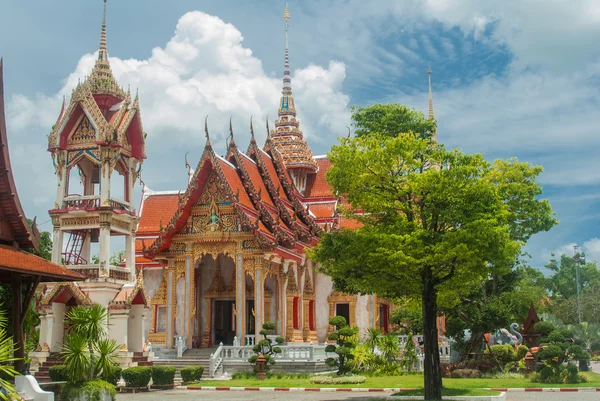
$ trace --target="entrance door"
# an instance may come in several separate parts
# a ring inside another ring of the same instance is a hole
[[[236,302],[227,300],[226,301],[220,300],[214,300],[214,311],[213,315],[214,319],[213,326],[213,344],[216,345],[220,344],[221,342],[225,345],[233,345],[233,340],[235,336],[235,332],[233,308]]]

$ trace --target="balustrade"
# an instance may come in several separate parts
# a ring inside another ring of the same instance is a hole
[[[65,197],[63,201],[63,208],[74,209],[92,209],[100,207],[100,197],[97,195],[90,195],[88,196],[73,196]]]
[[[297,361],[315,361],[324,359],[325,355],[324,351],[325,347],[324,345],[279,345],[282,351],[281,353],[274,355],[274,359],[282,361],[286,360]],[[220,346],[219,349],[220,354],[224,360],[239,361],[243,361],[248,360],[251,356],[255,354],[251,346]]]
[[[129,211],[130,206],[129,203],[120,200],[110,199],[109,198],[109,203],[110,207],[114,210]]]
[[[93,264],[91,265],[82,265],[66,266],[70,270],[80,274],[88,279],[94,279],[101,278],[100,271],[100,266],[97,264]],[[108,271],[108,277],[117,280],[128,281],[130,272],[129,269],[124,268],[110,265]]]

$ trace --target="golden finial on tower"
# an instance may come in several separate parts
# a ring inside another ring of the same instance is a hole
[[[101,31],[101,36],[99,52],[98,59],[101,61],[106,61],[108,58],[107,52],[106,33],[106,24],[107,4],[107,0],[104,0],[104,9],[102,26]]]
[[[290,18],[290,14],[289,12],[288,5],[286,2],[286,7],[284,13],[284,20],[285,18],[286,22],[288,22]]]
[[[429,119],[433,120],[434,118],[434,114],[432,98],[432,94],[431,77],[432,71],[430,67],[429,67],[427,71],[428,76],[429,90],[429,116],[428,114]]]

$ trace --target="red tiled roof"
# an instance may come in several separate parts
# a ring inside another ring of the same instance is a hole
[[[160,229],[161,219],[163,226],[166,226],[177,209],[178,205],[178,194],[152,194],[147,196],[143,203],[143,207],[141,211],[140,221],[137,232],[140,233],[158,233]],[[152,241],[146,244],[149,246]]]
[[[339,222],[340,228],[353,229],[351,230],[360,228],[364,225],[358,221],[357,220],[345,217],[340,217]]]
[[[42,276],[42,281],[75,281],[84,280],[84,277],[63,267],[50,262],[37,256],[6,245],[0,245],[0,270],[7,271],[16,272],[27,275],[36,276]]]
[[[238,193],[239,189],[239,200],[241,204],[249,208],[254,209],[254,207],[234,167],[220,158],[217,158],[220,166],[230,187],[234,194]]]
[[[314,197],[332,197],[333,193],[332,189],[327,182],[325,175],[327,171],[333,164],[325,157],[322,158],[316,158],[315,160],[319,168],[318,172],[315,174],[310,174],[307,179],[307,183],[305,193],[307,198]]]
[[[311,213],[314,214],[315,218],[319,219],[320,218],[324,218],[333,217],[335,212],[336,204],[335,202],[328,202],[326,203],[312,203],[308,205]]]
[[[250,161],[248,157],[244,155],[240,155],[239,159],[243,165],[246,170],[254,188],[256,191],[261,193],[261,200],[269,205],[274,207],[272,200],[259,172],[258,167],[254,162]]]
[[[283,199],[288,199],[281,184],[274,165],[272,159],[263,151],[261,150],[257,152],[259,156],[264,164],[267,170],[269,177],[268,177],[275,186],[275,187],[279,187],[279,196]]]

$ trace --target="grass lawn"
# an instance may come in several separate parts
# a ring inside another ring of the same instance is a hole
[[[254,379],[216,380],[207,380],[193,386],[242,387],[294,387],[307,388],[327,387],[350,388],[423,388],[423,376],[419,374],[414,375],[393,376],[377,377],[368,377],[364,383],[360,384],[345,384],[329,385],[314,384],[310,383],[309,379],[299,379],[295,378],[287,379],[282,379],[272,378],[261,381]],[[600,374],[589,372],[583,373],[590,378],[590,382],[578,384],[555,384],[533,383],[526,379],[456,379],[448,378],[443,380],[444,387],[448,389],[470,389],[493,388],[515,388],[538,387],[596,387],[600,388]]]

